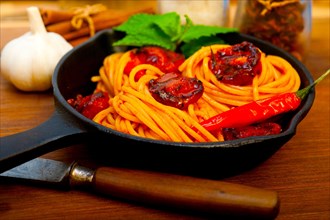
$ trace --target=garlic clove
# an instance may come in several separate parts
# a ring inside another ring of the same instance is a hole
[[[17,88],[23,91],[44,91],[51,88],[51,81],[54,70],[59,61],[67,52],[73,48],[62,36],[56,33],[47,32],[44,25],[38,7],[31,7],[27,9],[31,30],[31,31],[11,41],[5,45],[1,53],[1,74]]]

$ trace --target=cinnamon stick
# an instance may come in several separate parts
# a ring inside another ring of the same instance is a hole
[[[47,26],[48,25],[60,22],[70,20],[73,18],[74,14],[73,12],[56,10],[42,9],[40,9],[40,13],[42,17],[44,24],[45,25]]]
[[[89,36],[90,30],[88,24],[84,22],[80,29],[75,29],[71,24],[71,19],[73,18],[74,14],[70,12],[63,12],[51,10],[41,10],[43,14],[44,23],[47,23],[46,28],[48,32],[53,32],[57,33],[61,35],[68,41],[72,44],[77,45],[81,42],[85,41],[87,37],[91,37]],[[154,13],[154,9],[151,7],[147,7],[145,8],[141,8],[134,10],[118,10],[108,9],[91,16],[94,26],[96,32],[105,29],[111,28],[120,24],[127,20],[131,15],[139,13]]]
[[[71,25],[71,21],[70,20],[68,21],[64,21],[52,24],[46,26],[47,31],[49,32],[53,32],[57,33],[61,35],[72,32],[77,30]],[[85,26],[88,26],[84,24],[82,24]]]
[[[88,35],[81,37],[68,41],[73,47],[74,47],[88,40],[90,37],[91,36]]]
[[[110,17],[106,16],[98,15],[100,16],[96,16],[93,18],[95,30],[97,33],[97,31],[113,27],[118,25],[128,19],[129,15],[115,16],[117,17],[108,16]],[[89,33],[89,28],[87,25],[83,25],[85,26],[77,30],[71,31],[62,35],[66,40],[71,40],[84,35],[88,35]]]

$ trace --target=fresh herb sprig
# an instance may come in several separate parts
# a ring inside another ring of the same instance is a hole
[[[222,39],[215,35],[232,32],[237,32],[237,28],[231,28],[214,26],[198,25],[194,25],[191,19],[185,14],[186,24],[181,24],[180,15],[175,12],[171,12],[163,14],[137,14],[132,16],[124,23],[114,28],[115,31],[125,32],[125,36],[121,39],[115,42],[112,46],[131,46],[138,47],[154,45],[155,46],[159,46],[174,51],[181,51],[187,58],[201,47],[218,43],[225,43]]]

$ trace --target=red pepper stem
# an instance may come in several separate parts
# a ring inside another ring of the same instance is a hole
[[[305,98],[306,96],[314,86],[324,79],[330,72],[330,69],[329,69],[316,80],[310,85],[302,89],[297,91],[296,94],[301,100]]]

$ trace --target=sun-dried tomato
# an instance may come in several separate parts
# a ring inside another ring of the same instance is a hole
[[[209,67],[219,81],[229,84],[238,86],[251,85],[253,80],[254,76],[261,73],[261,65],[260,61],[261,53],[259,49],[249,42],[244,42],[219,50],[214,55],[211,48],[211,59],[209,62]]]
[[[129,75],[132,69],[136,66],[142,63],[139,58],[136,54],[137,53],[131,52],[130,53],[130,59],[131,59],[126,65],[124,69],[124,74]]]
[[[165,105],[167,105],[181,109],[186,109],[190,103],[195,103],[202,96],[204,89],[202,82],[195,78],[191,78],[185,77],[180,74],[176,73],[167,73],[158,78],[154,80],[150,80],[149,85],[149,90],[154,98],[159,102]]]
[[[165,73],[175,72],[179,73],[178,67],[183,63],[185,59],[183,55],[160,47],[152,46],[147,46],[138,49],[130,54],[131,61],[128,62],[123,72],[128,75],[134,67],[140,64],[149,64],[155,66]],[[135,78],[136,81],[145,74],[145,70],[140,70],[137,74]]]
[[[237,128],[223,128],[222,130],[224,138],[224,140],[232,140],[244,138],[254,136],[264,136],[268,135],[279,134],[281,131],[281,127],[279,124],[272,122],[263,122],[265,123],[260,123],[255,125],[251,125]]]
[[[99,112],[109,107],[109,98],[107,94],[107,93],[102,92],[98,92],[87,96],[77,95],[75,99],[71,99],[67,100],[68,103],[79,112],[85,116],[86,117],[92,119]]]

